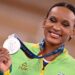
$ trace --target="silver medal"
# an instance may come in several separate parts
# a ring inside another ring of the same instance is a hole
[[[13,34],[9,36],[8,37],[4,42],[3,47],[7,49],[9,52],[9,54],[13,54],[17,52],[20,48],[20,46],[21,46],[19,41],[15,36],[14,38],[14,34]]]

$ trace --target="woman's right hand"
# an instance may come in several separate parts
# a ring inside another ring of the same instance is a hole
[[[11,64],[11,60],[8,50],[4,48],[0,48],[0,71],[4,72],[8,70],[10,68]]]

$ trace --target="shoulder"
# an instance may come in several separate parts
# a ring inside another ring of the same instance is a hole
[[[64,59],[63,58],[64,62],[72,64],[75,64],[75,58],[73,57],[69,54],[67,49],[64,49],[63,57]]]
[[[75,62],[75,58],[70,55],[69,54],[66,66],[68,69],[66,69],[72,73],[74,73],[73,75],[75,75]]]
[[[57,61],[61,63],[59,64],[63,66],[62,67],[68,70],[73,70],[71,69],[75,70],[75,58],[71,56],[68,52],[69,51],[65,49],[64,52],[60,55],[60,59],[61,60]]]
[[[75,58],[70,55],[67,56],[69,57],[67,57],[69,62],[73,65],[75,66]]]
[[[67,70],[69,70],[73,72],[74,70],[75,72],[75,58],[74,58],[70,55],[68,54],[64,60],[62,61],[62,65],[63,64],[66,69],[67,67]]]
[[[70,55],[68,53],[67,55],[64,55],[64,57],[59,60],[60,63],[58,63],[57,67],[58,67],[58,69],[59,69],[65,73],[70,75],[75,75],[75,59]],[[58,67],[59,66],[59,67]]]
[[[39,43],[34,43],[24,42],[25,46],[34,53],[37,54],[40,50]]]

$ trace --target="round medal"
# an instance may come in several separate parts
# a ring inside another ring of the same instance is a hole
[[[13,37],[8,37],[8,39],[6,39],[3,45],[3,47],[7,49],[8,50],[10,54],[14,54],[15,53],[20,49],[20,43],[18,39],[12,36]]]

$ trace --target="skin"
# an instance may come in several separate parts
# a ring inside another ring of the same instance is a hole
[[[74,13],[72,11],[65,7],[56,7],[52,8],[52,9],[49,14],[49,15],[45,20],[43,26],[44,31],[45,39],[46,44],[45,49],[43,53],[44,54],[51,52],[59,47],[61,46],[59,45],[65,44],[66,40],[67,42],[71,36],[73,36],[74,25],[75,17]],[[55,58],[55,57],[59,55],[60,54],[57,54],[46,58],[47,60],[51,60]]]
[[[2,48],[0,48],[0,71],[4,72],[8,70],[11,64],[11,61],[9,53],[7,50],[8,49]]]

